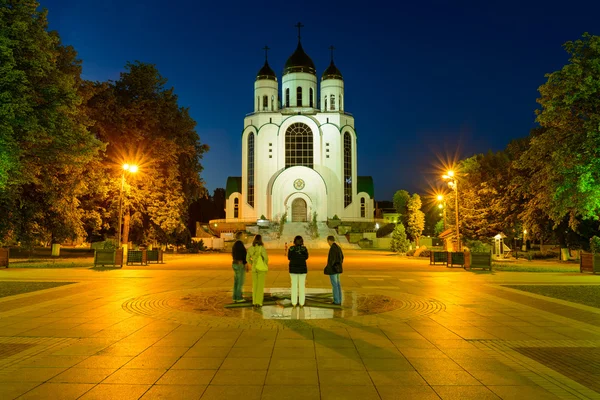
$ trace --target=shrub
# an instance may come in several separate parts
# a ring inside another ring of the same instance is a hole
[[[395,228],[393,232],[391,243],[391,250],[400,253],[406,253],[409,249],[410,243],[407,238],[405,228],[402,223],[398,223]]]
[[[417,250],[411,249],[413,250],[409,250],[406,254],[408,256],[414,256],[414,255],[416,251]]]
[[[597,236],[593,236],[590,240],[590,247],[592,252],[595,253],[600,253],[600,238]]]
[[[472,252],[487,252],[491,251],[491,246],[478,240],[467,240],[465,244],[465,248],[466,247]]]
[[[390,223],[390,224],[385,225],[378,229],[376,233],[376,237],[379,238],[385,237],[392,233],[393,232],[395,228],[395,224],[394,223]]]
[[[430,249],[426,249],[422,251],[419,255],[419,257],[424,257],[429,258],[431,254],[431,250]]]
[[[264,215],[264,214],[260,216],[261,221],[262,220],[266,220],[267,219]]]
[[[559,254],[558,252],[548,251],[537,251],[532,254],[532,258],[535,259],[557,259],[559,258]]]
[[[337,215],[337,214],[333,216],[332,219],[333,220],[340,220],[340,219]]]

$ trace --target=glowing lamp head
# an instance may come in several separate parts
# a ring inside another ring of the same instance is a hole
[[[123,167],[124,170],[129,170],[130,166],[129,164],[124,164]]]
[[[439,209],[443,209],[443,205],[441,204],[439,204],[438,207]]]
[[[527,230],[525,228],[523,232],[525,234],[527,234]]]
[[[136,165],[131,165],[129,169],[130,174],[131,173],[135,173],[138,172],[138,166]]]
[[[437,199],[438,201],[442,201],[444,199],[443,195],[437,195]]]
[[[450,177],[454,177],[454,172],[453,170],[449,170],[447,173],[447,176]]]

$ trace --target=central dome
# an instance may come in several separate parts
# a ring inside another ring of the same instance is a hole
[[[300,41],[297,48],[293,54],[289,57],[285,64],[283,74],[285,75],[289,73],[296,72],[304,72],[316,75],[316,71],[315,66],[312,60],[304,51],[302,47]]]

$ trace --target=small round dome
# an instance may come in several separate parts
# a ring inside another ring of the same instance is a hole
[[[331,62],[327,69],[324,71],[321,80],[322,81],[329,79],[336,79],[343,80],[342,74],[341,73],[334,63],[332,59]]]
[[[265,60],[265,64],[263,66],[259,71],[257,74],[256,80],[260,80],[265,79],[277,81],[277,78],[274,71],[271,68],[268,63],[269,62]]]
[[[300,41],[297,48],[293,54],[287,60],[285,65],[283,74],[285,75],[289,73],[296,72],[303,72],[310,73],[316,76],[316,71],[315,66],[312,60],[304,51],[302,47]]]

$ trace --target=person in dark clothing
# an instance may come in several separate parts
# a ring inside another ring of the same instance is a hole
[[[334,236],[328,236],[327,241],[330,247],[327,264],[324,270],[325,274],[330,276],[330,280],[332,285],[333,297],[333,304],[341,305],[342,301],[342,293],[340,279],[340,275],[343,271],[343,266],[344,255],[339,245],[335,241]]]
[[[246,263],[246,258],[247,252],[245,246],[241,240],[242,236],[242,232],[238,232],[236,235],[236,241],[232,248],[232,256],[233,262],[232,266],[234,273],[233,302],[245,302],[242,296],[242,290],[245,279],[245,274],[247,270]]]
[[[305,303],[305,282],[307,271],[307,265],[306,261],[309,257],[307,248],[304,245],[302,236],[296,236],[294,239],[294,245],[290,247],[287,253],[289,262],[289,270],[291,281],[291,301],[294,308],[299,303],[302,308]]]

